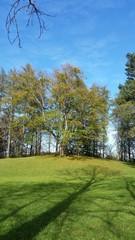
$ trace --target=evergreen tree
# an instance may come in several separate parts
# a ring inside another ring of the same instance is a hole
[[[115,105],[114,114],[116,122],[118,135],[118,147],[120,158],[123,160],[135,160],[135,54],[128,53],[126,57],[127,57],[126,70],[127,79],[124,84],[119,86],[119,92],[115,100]]]

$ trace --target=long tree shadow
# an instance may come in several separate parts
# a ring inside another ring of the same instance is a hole
[[[55,187],[53,183],[46,184],[44,183],[39,183],[41,184],[26,185],[28,184],[22,184],[18,186],[19,185],[12,184],[4,185],[0,186],[0,210],[1,208],[0,223],[1,223],[15,216],[22,210],[29,207],[34,204],[36,204],[40,201],[43,200],[43,201],[48,199],[48,191],[50,196],[51,195],[49,191],[49,190],[52,191],[54,190],[56,186]],[[57,188],[60,187],[62,187],[61,184],[57,184]],[[22,200],[21,201],[18,205],[18,200]],[[6,210],[7,211],[3,211],[3,215],[2,213],[2,209]],[[9,202],[9,198],[10,200],[10,205]],[[21,203],[26,202],[23,204]],[[47,189],[46,190],[46,191],[43,190]],[[28,197],[29,195],[30,197],[30,198]],[[36,191],[36,195],[35,193]]]
[[[62,201],[58,203],[53,207],[47,211],[44,212],[32,219],[22,224],[22,225],[11,230],[7,233],[1,236],[0,237],[1,240],[22,240],[20,239],[26,240],[30,240],[34,238],[36,236],[46,227],[52,222],[56,220],[57,217],[67,210],[74,201],[81,195],[85,192],[89,190],[95,183],[97,180],[97,174],[96,168],[93,168],[92,174],[90,176],[90,180],[86,182],[86,184],[81,187],[78,191],[76,191],[68,196],[67,198]]]
[[[0,218],[0,223],[7,220],[9,217],[13,217],[15,215],[20,211],[27,207],[28,207],[33,204],[37,202],[37,199],[35,200],[34,200],[28,203],[16,208],[16,209],[11,211],[11,212],[7,214],[3,217]],[[39,200],[43,198],[41,196],[40,199],[38,199]]]

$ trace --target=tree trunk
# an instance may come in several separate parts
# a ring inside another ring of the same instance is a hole
[[[20,151],[19,156],[22,157],[24,153],[23,154],[24,148],[24,131],[25,129],[23,124],[22,129],[22,135],[20,147]]]
[[[6,156],[7,158],[10,157],[10,153],[11,139],[11,122],[9,119],[8,133],[7,146],[7,152]]]
[[[64,155],[64,147],[61,143],[60,148],[60,156],[63,157]]]
[[[130,139],[128,139],[128,154],[129,162],[131,160],[131,156],[130,147]]]
[[[41,147],[41,135],[39,130],[37,130],[36,135],[36,155],[40,155]]]

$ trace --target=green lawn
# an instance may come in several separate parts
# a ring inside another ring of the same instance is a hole
[[[0,159],[0,240],[29,240],[33,239],[38,240],[116,240],[135,240],[135,170],[134,166],[125,164],[117,161],[101,160],[88,158],[74,157],[64,158],[48,156],[37,157],[14,159]]]

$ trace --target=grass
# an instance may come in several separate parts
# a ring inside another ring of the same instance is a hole
[[[48,156],[41,157],[35,157],[15,159],[0,159],[0,239],[3,240],[87,240],[135,240],[135,234],[134,225],[135,219],[135,167],[117,161],[103,160],[81,157],[67,157],[63,158]]]

